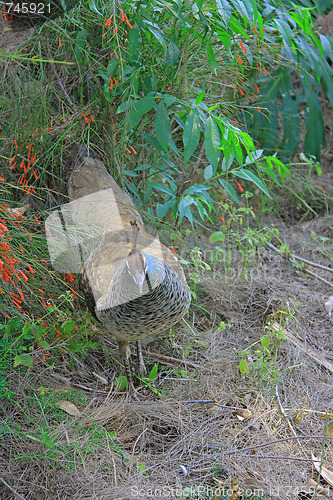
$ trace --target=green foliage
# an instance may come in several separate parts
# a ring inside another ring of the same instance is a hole
[[[175,1],[168,4],[157,4],[154,0],[143,2],[133,2],[124,5],[131,22],[126,45],[121,39],[111,35],[111,30],[104,30],[104,47],[112,47],[111,58],[96,74],[102,79],[105,99],[112,105],[117,107],[118,126],[122,133],[124,144],[130,149],[143,137],[146,142],[144,148],[148,155],[155,157],[153,162],[140,165],[130,172],[126,169],[124,173],[139,181],[143,174],[145,181],[140,193],[131,183],[126,182],[127,187],[138,200],[144,198],[144,202],[149,204],[148,211],[153,215],[152,205],[156,204],[156,216],[164,219],[170,212],[175,219],[187,218],[192,224],[198,217],[203,221],[208,218],[214,207],[214,201],[208,192],[218,181],[235,201],[240,202],[228,178],[228,174],[246,179],[268,195],[260,167],[256,165],[262,154],[257,151],[250,136],[230,121],[219,104],[208,102],[212,98],[202,89],[195,89],[196,96],[174,92],[168,82],[173,83],[176,89],[182,86],[181,79],[176,71],[182,61],[181,54],[189,40],[199,40],[198,53],[204,45],[207,51],[208,64],[216,74],[217,68],[212,42],[216,43],[214,32],[219,21],[218,34],[223,40],[223,31],[226,27],[218,17],[219,13],[214,12],[214,17],[210,18],[202,9],[189,13],[185,4],[181,6]],[[206,184],[195,183],[189,188],[180,191],[175,179],[177,168],[173,158],[183,158],[185,167],[197,157],[197,149],[202,139],[209,164],[205,171],[204,180]],[[261,157],[261,163],[265,174],[276,180],[275,165],[271,158]],[[246,33],[247,26],[243,26],[232,13],[229,18],[230,34]],[[122,24],[124,15],[115,14],[112,26],[124,30],[118,23]],[[179,131],[175,142],[172,124],[176,124]],[[162,203],[153,203],[160,194],[165,198]],[[150,128],[155,134],[143,132]],[[286,168],[285,175],[290,174]]]
[[[332,50],[332,39],[315,31],[311,14],[317,17],[320,12],[319,8],[320,2],[315,9],[312,3],[305,1],[302,6],[296,5],[291,2],[285,2],[274,7],[266,2],[266,9],[260,4],[263,26],[268,34],[268,42],[276,45],[275,52],[280,59],[280,63],[273,66],[268,75],[255,75],[256,80],[260,86],[261,94],[258,103],[261,111],[255,110],[248,117],[248,125],[254,137],[259,139],[268,152],[274,152],[278,147],[281,151],[282,158],[289,159],[293,156],[300,142],[301,110],[304,110],[305,125],[306,131],[304,147],[304,151],[320,160],[321,148],[325,147],[325,138],[322,109],[319,97],[320,92],[324,91],[333,105],[333,71],[328,61]],[[278,140],[280,121],[283,129],[282,139]],[[325,8],[325,2],[321,2],[323,7],[321,11]],[[298,89],[301,84],[301,93]]]
[[[112,115],[117,121],[111,126],[120,146],[135,157],[135,162],[125,168],[128,158],[121,162],[124,183],[138,204],[153,217],[203,222],[210,220],[216,207],[214,191],[223,191],[237,203],[241,202],[233,184],[242,178],[251,188],[269,196],[265,179],[282,184],[291,171],[276,156],[279,115],[283,113],[284,135],[279,149],[293,153],[299,141],[298,125],[294,115],[299,113],[299,105],[305,104],[305,121],[308,127],[304,149],[317,157],[324,136],[321,112],[318,97],[322,84],[328,95],[332,95],[331,73],[325,57],[330,53],[330,41],[324,37],[317,38],[313,32],[312,18],[307,7],[296,8],[257,2],[220,1],[208,11],[204,3],[189,5],[175,1],[158,3],[154,0],[125,2],[120,10],[101,3],[90,2],[78,5],[63,0],[61,5],[68,13],[62,22],[69,36],[63,38],[63,50],[58,48],[59,32],[47,41],[63,58],[58,64],[69,65],[80,83],[70,89],[70,97],[84,112],[86,127],[82,136],[98,138],[100,130]],[[252,137],[234,120],[239,99],[235,96],[242,91],[241,107],[245,110]],[[291,72],[300,74],[304,90],[303,94],[291,93]],[[218,88],[222,84],[230,88],[225,100],[221,100]],[[256,148],[253,137],[261,139],[266,150]],[[250,95],[248,90],[254,82],[260,95]],[[51,23],[42,29],[52,34],[54,27]],[[92,101],[95,107],[88,114]]]
[[[115,385],[118,390],[121,391],[125,390],[128,386],[128,378],[125,376],[121,375],[117,377],[115,381]]]

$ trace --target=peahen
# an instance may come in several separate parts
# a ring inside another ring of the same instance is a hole
[[[79,146],[71,155],[71,174],[68,184],[68,192],[70,199],[78,203],[78,207],[73,210],[83,214],[86,224],[94,233],[90,238],[86,236],[81,246],[83,269],[81,280],[81,286],[89,310],[96,319],[103,323],[107,330],[117,341],[130,381],[130,342],[137,341],[139,365],[139,373],[142,377],[145,370],[140,347],[141,339],[158,337],[180,320],[189,308],[191,296],[182,267],[173,253],[145,230],[143,222],[130,197],[120,188],[101,161],[88,152],[84,146]]]

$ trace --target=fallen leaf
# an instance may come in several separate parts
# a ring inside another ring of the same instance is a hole
[[[329,316],[331,316],[333,309],[333,296],[331,296],[325,303],[325,309]]]
[[[186,468],[184,467],[186,466],[180,465],[179,466],[183,473],[186,478],[188,476],[188,472]]]
[[[311,478],[310,478],[305,485],[302,486],[300,490],[300,494],[304,493],[310,497],[308,498],[312,498],[315,491],[316,491],[318,497],[321,496],[328,496],[330,492],[329,488],[325,488],[318,484]]]
[[[230,500],[235,500],[244,492],[242,491],[241,491],[237,476],[236,478],[235,476],[232,481],[232,486],[231,484],[232,491],[232,495],[230,496]]]
[[[252,414],[248,409],[239,409],[234,412],[234,415],[241,421],[243,421],[249,418],[253,415]]]
[[[9,208],[7,207],[6,209],[9,213],[17,215],[21,215],[25,213],[30,207],[30,204],[28,204],[23,206],[14,208]]]
[[[303,410],[297,410],[297,411],[293,416],[293,421],[296,425],[302,422],[303,416]]]
[[[326,429],[326,435],[329,437],[333,437],[333,422],[329,422],[331,423],[327,424]]]
[[[312,456],[313,464],[318,473],[320,473],[321,477],[331,486],[333,486],[333,472],[329,470],[323,466],[321,466],[321,461],[312,454],[311,453]]]
[[[57,406],[64,411],[73,416],[80,416],[81,414],[81,413],[77,407],[72,403],[68,401],[63,400],[56,403]]]
[[[92,372],[92,373],[97,379],[101,384],[108,385],[108,379],[103,376],[95,372]]]

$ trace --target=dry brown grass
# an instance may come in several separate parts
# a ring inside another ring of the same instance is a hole
[[[324,437],[326,424],[332,419],[333,377],[329,367],[333,361],[332,320],[324,309],[324,301],[332,292],[331,287],[291,266],[290,262],[269,250],[261,250],[256,268],[249,268],[245,280],[237,276],[237,262],[229,279],[221,265],[202,275],[197,297],[190,316],[191,328],[181,323],[172,342],[160,340],[148,345],[147,351],[181,360],[161,365],[154,387],[159,391],[165,390],[165,397],[159,398],[150,391],[141,391],[140,400],[136,401],[116,392],[113,387],[102,386],[91,373],[108,370],[108,362],[102,350],[91,352],[75,370],[66,362],[49,371],[37,357],[33,368],[26,373],[15,370],[8,375],[15,390],[15,398],[1,403],[0,424],[3,432],[0,444],[0,497],[5,500],[10,498],[39,499],[127,499],[175,497],[184,499],[187,490],[195,498],[214,498],[212,491],[219,485],[230,489],[232,480],[237,477],[242,490],[253,489],[259,497],[290,499],[295,498],[308,480],[319,478],[311,460],[311,453],[322,458],[325,466],[333,471],[332,439]],[[331,264],[310,233],[333,238],[333,217],[327,217],[286,230],[281,224],[280,235],[296,254],[327,266]],[[72,416],[52,405],[45,406],[45,393],[73,401],[81,414]],[[262,351],[266,366],[258,361],[258,340],[270,334],[272,354]],[[249,362],[250,374],[241,375],[238,369],[241,350]],[[268,322],[280,325],[283,333],[278,339]],[[332,283],[332,273],[312,268],[314,271]],[[239,420],[236,409],[241,412],[247,409],[250,413],[247,419]],[[223,331],[218,328],[222,320],[228,325]],[[189,345],[189,356],[185,358],[182,352]],[[327,360],[326,369],[320,360]],[[115,366],[114,376],[120,372]],[[328,487],[324,481],[320,487]],[[194,370],[190,363],[199,367]]]

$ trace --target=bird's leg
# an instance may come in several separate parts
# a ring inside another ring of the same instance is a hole
[[[117,341],[120,353],[122,358],[124,362],[125,370],[126,375],[128,379],[129,389],[133,388],[133,381],[131,371],[130,358],[131,354],[129,342],[125,341]]]
[[[141,378],[143,378],[147,371],[146,370],[146,369],[143,358],[141,346],[141,342],[139,341],[137,341],[137,356],[138,372]]]

